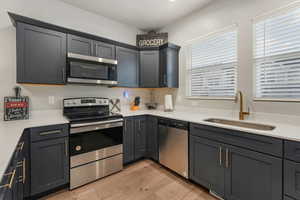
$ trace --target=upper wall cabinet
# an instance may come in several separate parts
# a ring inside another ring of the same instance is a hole
[[[115,45],[107,44],[108,43],[99,42],[95,41],[94,44],[94,55],[97,57],[109,59],[115,59],[116,57],[116,49]]]
[[[180,47],[170,43],[168,43],[157,48],[153,48],[146,50],[142,50],[134,46],[93,35],[69,29],[11,13],[8,13],[13,23],[17,29],[17,83],[47,84],[66,84],[67,73],[69,73],[67,59],[67,54],[71,53],[103,58],[117,60],[118,64],[117,68],[118,72],[118,86],[123,87],[159,88],[163,87],[174,88],[178,88],[178,56]]]
[[[159,87],[159,51],[157,50],[153,51],[141,51],[140,54],[140,87],[145,88],[155,88]]]
[[[177,46],[169,43],[166,45],[162,46],[160,50],[159,61],[160,70],[159,75],[159,83],[160,87],[174,88],[178,88],[179,86],[179,52],[180,48]]]
[[[145,88],[158,88],[162,87],[173,88],[179,88],[179,78],[178,74],[179,68],[178,60],[180,47],[172,44],[168,43],[159,48],[159,50],[145,50],[140,52],[140,87]]]
[[[118,86],[123,87],[139,87],[139,52],[135,50],[121,47],[116,47],[116,52],[118,64],[117,71],[118,69]]]
[[[66,34],[48,29],[38,27],[22,23],[17,23],[16,28],[17,26],[17,83],[27,83],[50,84],[65,84],[66,59]]]
[[[68,34],[68,52],[73,53],[90,56],[93,56],[93,40],[77,36]]]
[[[73,53],[90,56],[92,56],[109,59],[114,59],[116,58],[115,53],[116,50],[115,45],[104,43],[105,42],[96,41],[89,39],[69,34],[68,35],[68,52]]]

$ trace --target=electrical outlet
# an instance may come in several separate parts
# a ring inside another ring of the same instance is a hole
[[[52,105],[55,103],[55,97],[53,96],[49,96],[48,98],[48,102],[51,106]]]

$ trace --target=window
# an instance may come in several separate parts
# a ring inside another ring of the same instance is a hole
[[[255,42],[254,47],[255,82],[256,86],[255,94],[257,99],[268,100],[279,100],[300,99],[300,7],[292,10],[290,9],[284,14],[279,15],[255,22],[254,27]]]
[[[234,98],[236,94],[237,60],[237,32],[236,27],[234,29],[230,28],[220,33],[214,34],[204,39],[193,41],[189,46],[188,56],[189,60],[188,65],[188,97],[209,98],[215,99],[219,98],[230,99]]]

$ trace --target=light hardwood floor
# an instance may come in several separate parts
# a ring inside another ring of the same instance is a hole
[[[208,194],[206,190],[187,181],[170,172],[159,165],[149,160],[144,160],[127,167],[121,172],[102,179],[87,185],[71,191],[63,190],[42,199],[45,200],[117,200],[215,200],[217,199]]]

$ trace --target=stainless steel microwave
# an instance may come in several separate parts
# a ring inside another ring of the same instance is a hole
[[[67,81],[68,83],[87,84],[112,85],[118,85],[117,78],[117,60],[108,59],[78,54],[72,53],[68,53],[67,58],[68,56],[68,60]]]

